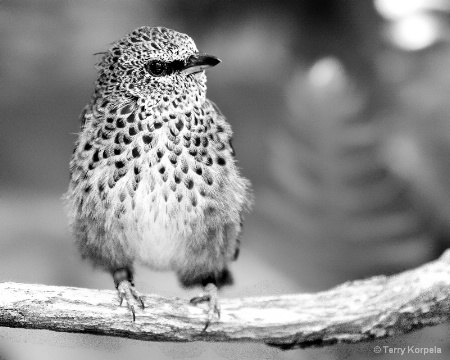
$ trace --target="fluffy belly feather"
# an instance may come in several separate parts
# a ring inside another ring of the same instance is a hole
[[[195,225],[202,222],[202,216],[201,212],[194,208],[188,200],[188,196],[185,195],[181,201],[177,201],[174,194],[168,193],[167,202],[163,196],[154,196],[155,191],[160,194],[166,191],[164,187],[150,191],[144,185],[136,195],[136,203],[133,215],[137,231],[133,235],[138,236],[139,241],[136,245],[136,260],[145,265],[155,270],[167,270],[179,268],[180,264],[182,263],[188,249],[188,243],[192,238],[198,238],[193,241],[200,241],[201,236],[195,236],[194,232],[199,228]]]
[[[137,249],[136,258],[139,262],[155,270],[168,270],[176,268],[178,263],[180,263],[186,250],[186,243],[188,239],[190,231],[177,229],[178,221],[172,222],[158,221],[158,218],[155,222],[149,221],[143,227],[140,244]]]

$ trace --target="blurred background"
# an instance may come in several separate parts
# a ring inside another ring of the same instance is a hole
[[[234,143],[242,173],[252,181],[256,198],[254,210],[246,215],[241,256],[232,267],[236,285],[223,291],[222,297],[238,297],[324,290],[345,281],[380,274],[391,274],[420,265],[439,256],[450,243],[450,70],[450,0],[362,0],[192,1],[178,0],[80,1],[19,0],[0,3],[0,281],[113,289],[111,276],[95,270],[81,260],[71,238],[60,198],[68,185],[68,164],[79,127],[78,116],[91,96],[96,75],[94,53],[109,49],[110,44],[141,25],[164,26],[193,36],[200,51],[211,53],[222,59],[220,66],[208,71],[208,97],[216,102],[234,128]],[[104,359],[142,358],[245,359],[372,359],[374,345],[440,347],[443,353],[432,358],[447,359],[450,353],[450,325],[442,325],[396,339],[361,345],[283,352],[256,344],[158,344],[89,335],[0,328],[0,359]],[[138,267],[136,281],[139,291],[188,298],[194,294],[179,287],[173,274],[155,273]],[[376,358],[393,359],[397,357],[380,354]]]

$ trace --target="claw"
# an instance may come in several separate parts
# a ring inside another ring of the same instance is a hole
[[[138,298],[141,304],[143,310],[144,308],[145,310],[145,306],[142,296],[139,296]]]

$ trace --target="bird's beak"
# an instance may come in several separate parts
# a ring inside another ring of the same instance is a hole
[[[194,54],[189,57],[185,62],[184,69],[183,67],[182,73],[186,74],[190,74],[198,72],[207,69],[207,68],[215,66],[221,62],[221,60],[214,56],[206,54]]]

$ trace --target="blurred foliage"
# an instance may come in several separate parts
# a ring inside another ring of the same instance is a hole
[[[95,272],[80,260],[71,242],[59,198],[68,184],[68,161],[79,128],[78,115],[91,95],[95,76],[95,53],[106,50],[112,42],[140,25],[170,27],[193,36],[200,50],[219,56],[224,63],[208,72],[208,97],[217,103],[233,126],[238,160],[244,174],[254,183],[256,199],[254,212],[246,216],[242,255],[234,267],[236,286],[225,293],[228,297],[322,289],[358,277],[397,272],[435,258],[450,242],[450,123],[448,119],[450,86],[449,0],[373,0],[232,1],[226,0],[90,1],[44,1],[20,0],[0,2],[0,103],[2,118],[0,129],[0,275],[2,280],[107,288],[113,288],[108,275]],[[108,354],[111,341],[76,336],[63,338],[42,335],[19,351],[14,344],[23,336],[12,331],[0,339],[0,358],[25,359],[29,353],[45,359],[62,342],[58,354],[93,358],[154,355],[163,358],[189,356],[197,358],[359,358],[371,357],[371,346],[339,347],[337,356],[333,349],[281,354],[256,345],[234,346],[188,344],[179,347],[119,341]],[[188,297],[170,274],[155,274],[139,268],[137,282],[141,291]],[[403,339],[405,345],[447,346],[448,326],[423,331]],[[35,344],[49,341],[50,347]],[[382,344],[397,344],[397,339]],[[79,347],[73,351],[63,347]]]

